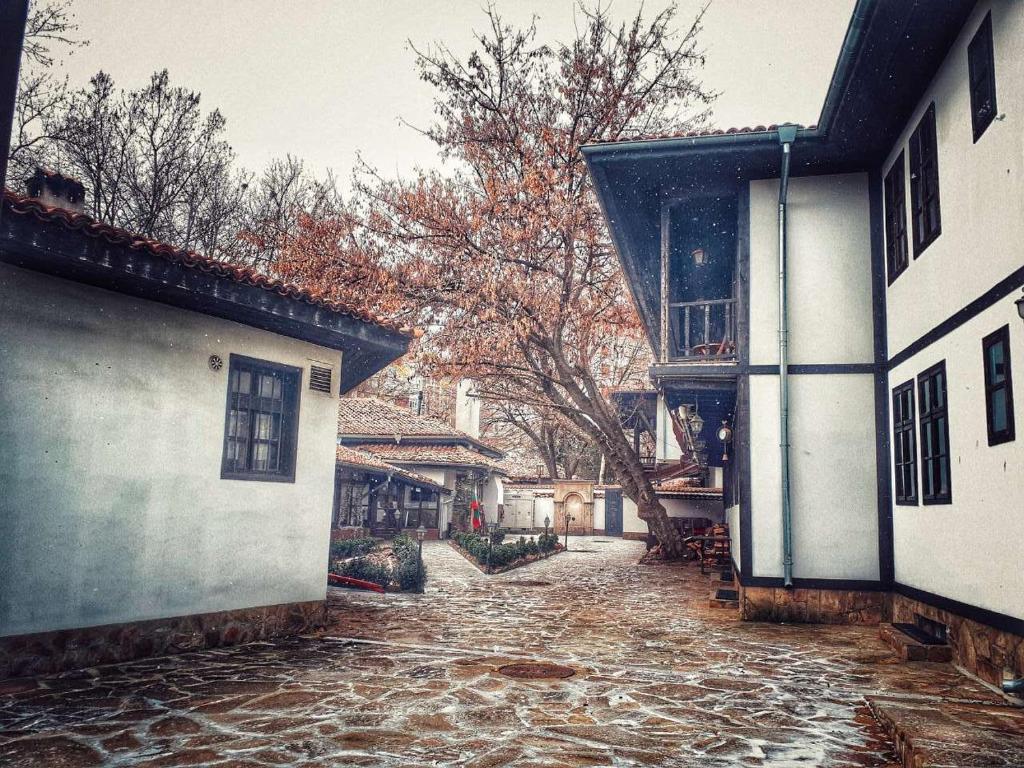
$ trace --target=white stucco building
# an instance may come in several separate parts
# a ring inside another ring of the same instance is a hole
[[[138,238],[60,206],[83,191],[76,181],[39,173],[32,198],[4,192],[0,222],[0,562],[0,677],[255,638],[313,627],[322,618],[335,464],[335,418],[339,395],[404,352],[409,337],[355,311],[250,271]]]
[[[1024,6],[1012,0],[953,0],[939,4],[858,1],[816,127],[772,126],[624,141],[583,147],[594,184],[657,359],[651,372],[659,393],[659,455],[672,452],[664,425],[668,408],[701,407],[727,421],[734,434],[724,471],[725,500],[745,617],[804,621],[875,621],[888,616],[948,638],[960,663],[994,684],[1004,676],[1023,676],[1024,598],[1019,564],[1024,531],[1021,441],[1015,435],[1013,384],[1023,377],[1024,261],[1019,248],[1024,215]]]

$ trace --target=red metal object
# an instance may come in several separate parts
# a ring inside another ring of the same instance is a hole
[[[378,584],[363,580],[331,573],[328,573],[328,583],[333,586],[350,587],[374,591],[383,594],[386,590]]]

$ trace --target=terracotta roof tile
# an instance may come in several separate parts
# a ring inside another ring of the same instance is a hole
[[[395,475],[416,484],[426,485],[435,488],[443,488],[436,481],[412,471],[395,466],[386,462],[379,457],[367,451],[360,450],[345,446],[336,446],[336,457],[337,463],[360,469],[377,472],[382,472]]]
[[[692,478],[674,478],[654,484],[656,492],[665,494],[680,495],[684,495],[693,497],[714,498],[720,498],[723,494],[723,489],[719,487],[708,487],[694,486]]]
[[[354,446],[359,450],[372,453],[377,457],[389,463],[440,466],[469,466],[487,469],[503,474],[501,466],[495,461],[466,447],[458,445],[431,445],[399,443],[367,443]]]
[[[619,143],[650,141],[666,139],[693,138],[703,138],[713,136],[740,134],[765,133],[773,132],[779,128],[778,123],[777,124],[763,125],[739,127],[732,127],[724,129],[703,129],[692,131],[671,132],[663,134],[627,136],[621,136],[615,139],[595,142],[591,142],[590,145],[610,144]],[[804,126],[799,124],[795,124],[799,130],[815,130],[817,125]]]
[[[404,437],[450,439],[453,444],[468,443],[501,454],[502,450],[485,441],[462,432],[437,418],[415,414],[408,410],[373,397],[346,397],[339,400],[338,419],[338,435],[392,440]]]
[[[319,293],[269,277],[253,269],[214,259],[133,234],[123,229],[100,222],[85,214],[48,206],[37,199],[19,195],[6,188],[3,192],[3,206],[15,215],[30,216],[43,223],[57,225],[93,238],[101,238],[112,244],[122,245],[134,250],[143,250],[189,269],[195,269],[223,278],[276,293],[288,298],[321,307],[329,311],[388,328],[412,336],[411,329],[378,317],[369,312],[327,298]]]

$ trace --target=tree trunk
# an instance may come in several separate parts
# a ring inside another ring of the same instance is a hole
[[[672,522],[662,504],[656,499],[652,502],[637,502],[639,518],[646,522],[651,533],[659,542],[663,559],[677,559],[683,557],[686,551],[686,547],[680,532]]]

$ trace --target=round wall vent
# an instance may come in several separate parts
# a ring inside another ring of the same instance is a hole
[[[223,365],[223,361],[221,357],[215,354],[209,356],[208,362],[209,368],[214,371],[218,371],[222,369]]]

